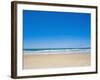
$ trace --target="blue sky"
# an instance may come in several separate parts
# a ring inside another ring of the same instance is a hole
[[[63,12],[59,12],[45,11],[41,11],[27,10],[23,10],[23,47],[24,49],[29,48],[27,49],[34,48],[75,48],[90,47],[90,34],[91,34],[90,30],[91,30],[90,28],[91,24],[90,26],[91,15],[88,13],[79,13]]]

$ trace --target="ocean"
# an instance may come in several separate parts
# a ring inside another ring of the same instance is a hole
[[[37,49],[23,49],[24,54],[65,54],[78,53],[87,54],[91,52],[91,49],[89,48],[39,48]]]

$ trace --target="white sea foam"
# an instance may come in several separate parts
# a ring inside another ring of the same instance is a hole
[[[49,50],[38,50],[34,51],[34,50],[23,51],[25,55],[26,54],[67,54],[76,53],[80,53],[85,54],[90,53],[90,49],[57,49],[59,50],[55,49],[56,50],[51,49]]]

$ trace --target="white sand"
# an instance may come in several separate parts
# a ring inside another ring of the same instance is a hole
[[[91,59],[90,60],[91,56],[92,55],[85,53],[86,54],[80,53],[74,53],[76,54],[72,53],[70,54],[42,54],[38,55],[30,54],[25,54],[23,55],[24,61],[23,68],[26,69],[42,68],[47,68],[62,67],[70,67],[85,66],[89,66],[91,62],[90,63]]]

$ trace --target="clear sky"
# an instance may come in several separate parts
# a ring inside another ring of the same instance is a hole
[[[44,11],[25,10],[23,10],[23,47],[24,49],[28,48],[26,49],[35,48],[75,48],[90,47],[90,37],[91,31],[90,33],[91,15],[88,13],[82,13],[60,12]]]

